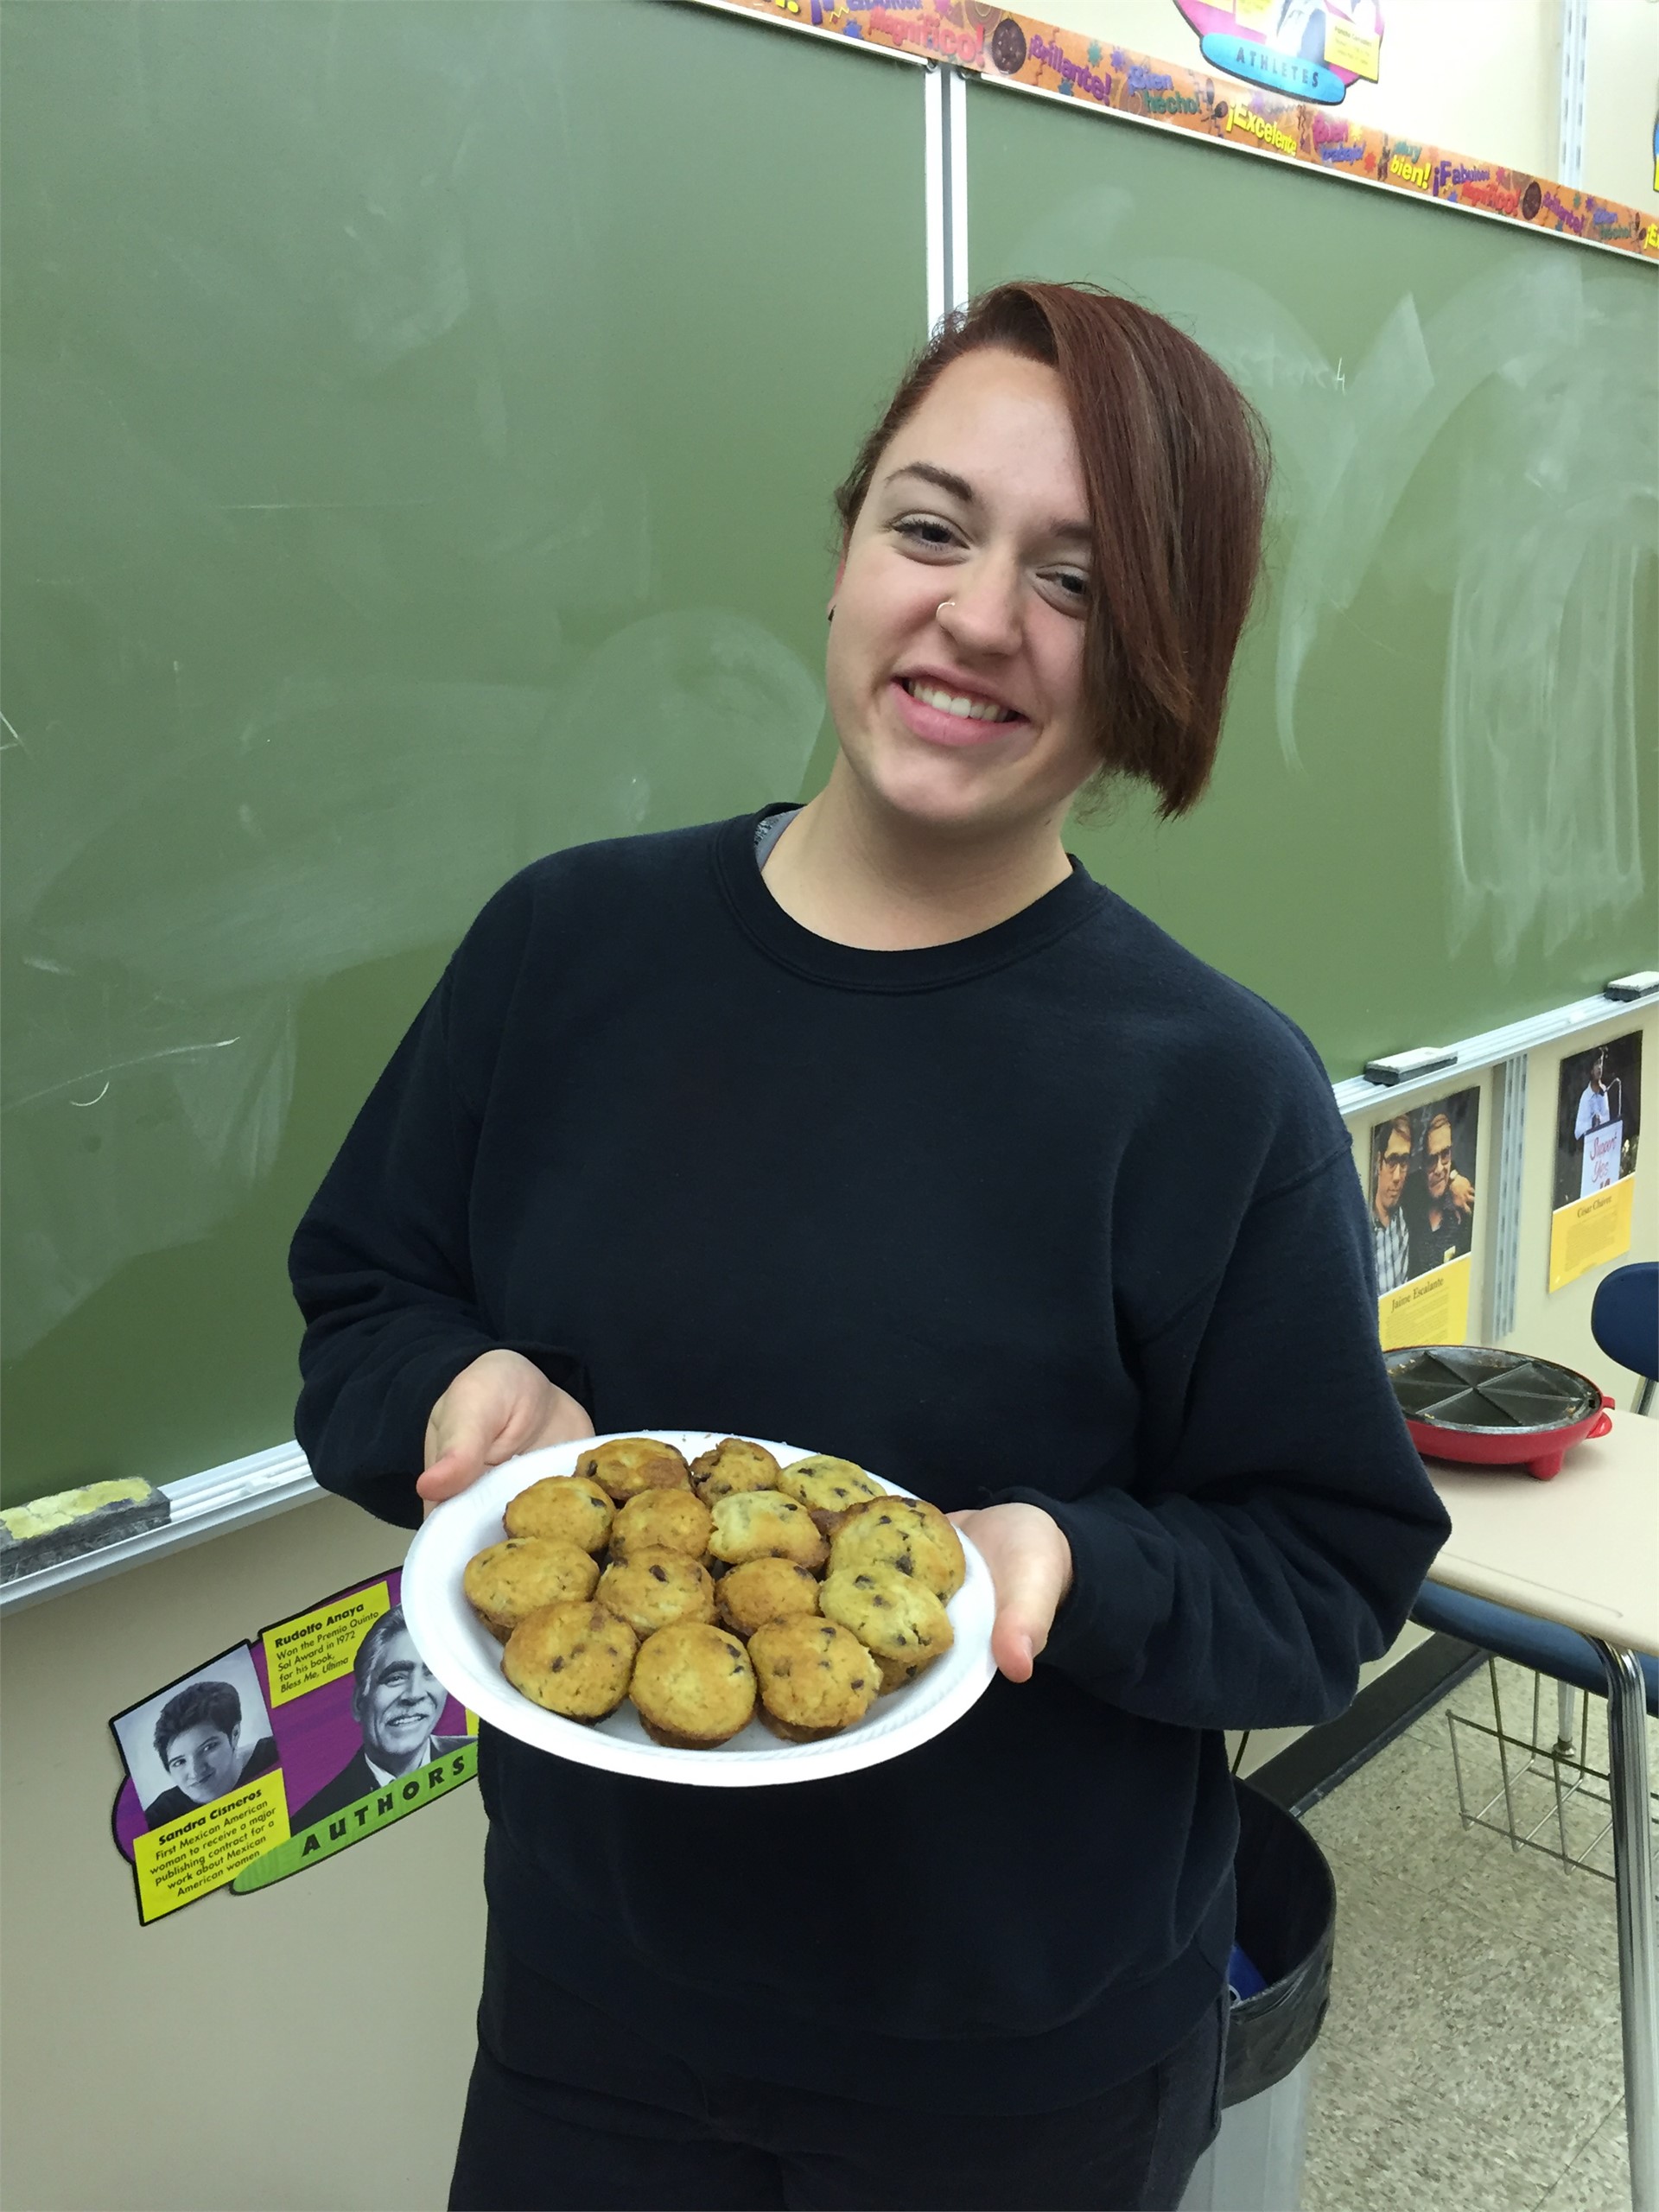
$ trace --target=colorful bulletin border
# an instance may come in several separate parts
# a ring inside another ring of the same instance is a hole
[[[979,0],[690,0],[928,60],[949,62],[986,77],[1074,99],[1108,111],[1270,155],[1313,168],[1654,261],[1659,261],[1659,219],[1596,194],[1352,121],[1330,111],[1136,53]]]

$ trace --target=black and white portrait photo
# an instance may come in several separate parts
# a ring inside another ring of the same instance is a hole
[[[130,1775],[144,1808],[146,1827],[152,1831],[237,1789],[277,1766],[279,1756],[250,1650],[245,1643],[233,1649],[171,1688],[122,1715],[112,1724]]]
[[[449,1694],[418,1655],[399,1605],[378,1617],[363,1637],[354,1659],[352,1712],[360,1733],[360,1745],[345,1765],[291,1815],[291,1826],[296,1834],[471,1740],[467,1736],[434,1733]]]

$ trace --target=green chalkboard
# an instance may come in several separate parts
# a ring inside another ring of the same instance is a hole
[[[713,817],[800,789],[819,741],[833,486],[925,322],[922,72],[717,13],[640,1],[499,6],[478,0],[157,7],[25,0],[5,10],[6,1419],[5,1499],[118,1473],[167,1480],[289,1438],[297,1332],[283,1266],[288,1234],[372,1078],[484,897],[536,853],[582,839]]]
[[[970,281],[976,289],[1015,276],[1096,280],[1171,315],[1224,362],[1268,421],[1278,461],[1268,589],[1242,655],[1213,791],[1189,821],[1155,830],[1137,805],[1074,840],[1090,866],[1193,948],[1285,1007],[1307,1028],[1338,1078],[1382,1051],[1461,1038],[1588,994],[1613,976],[1656,964],[1659,734],[1659,272],[1620,257],[988,84],[969,90]]]

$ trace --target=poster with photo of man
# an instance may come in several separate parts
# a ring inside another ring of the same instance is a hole
[[[1372,1125],[1369,1198],[1382,1340],[1385,1350],[1419,1343],[1457,1343],[1465,1340],[1476,1211],[1475,1166],[1480,1095],[1477,1086],[1413,1107]]]
[[[396,1569],[324,1599],[136,1705],[111,1722],[128,1772],[114,1805],[114,1840],[134,1866],[141,1917],[147,1923],[227,1885],[239,1894],[264,1887],[364,1839],[470,1779],[475,1772],[475,1723],[426,1666],[408,1629],[401,1605],[401,1570]]]
[[[1564,1056],[1560,1067],[1548,1287],[1552,1292],[1630,1249],[1633,1192],[1641,1121],[1641,1033],[1637,1031]]]

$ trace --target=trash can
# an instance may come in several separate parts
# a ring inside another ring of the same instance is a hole
[[[1328,2007],[1335,1922],[1335,1885],[1323,1853],[1297,1820],[1248,1784],[1235,1783],[1241,1824],[1236,1862],[1238,1947],[1259,1971],[1265,1986],[1234,2004],[1230,2015],[1220,2134],[1195,2169],[1179,2212],[1295,2212],[1300,2202],[1315,2042]]]

